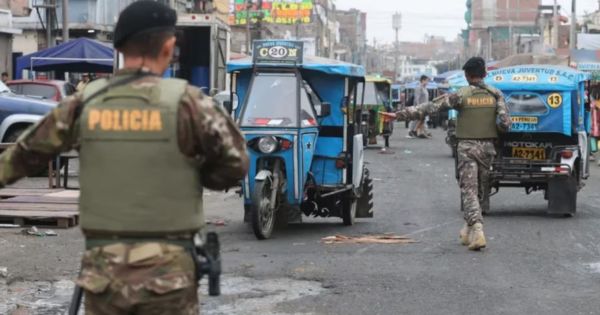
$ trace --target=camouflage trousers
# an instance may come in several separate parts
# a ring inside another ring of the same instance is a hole
[[[464,218],[468,225],[472,225],[476,223],[483,223],[482,210],[482,203],[487,202],[484,197],[489,191],[489,185],[490,167],[493,159],[496,153],[493,141],[467,140],[459,140],[457,149],[459,182],[461,194],[461,200],[464,213]]]
[[[85,291],[85,313],[89,315],[152,314],[199,314],[197,286],[194,263],[191,254],[182,247],[165,243],[151,242],[133,244],[117,243],[100,247],[95,247],[85,252],[82,261],[82,269],[80,277],[76,281]]]

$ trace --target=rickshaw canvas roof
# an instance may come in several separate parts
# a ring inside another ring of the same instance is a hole
[[[364,78],[365,74],[365,69],[361,66],[336,60],[319,57],[309,56],[305,56],[302,64],[297,66],[298,68],[308,70],[316,71],[331,75],[336,75],[348,77],[353,77]],[[251,57],[241,59],[227,62],[227,70],[229,73],[237,71],[249,70],[253,69],[255,65]],[[272,64],[261,64],[260,67],[290,67],[290,65]]]
[[[367,82],[386,83],[390,85],[392,84],[392,82],[391,80],[384,77],[367,75],[365,78],[366,83]]]
[[[485,83],[501,90],[573,90],[578,89],[580,83],[591,79],[590,74],[567,67],[562,66],[544,65],[523,65],[519,66],[501,68],[488,72]],[[467,81],[464,74],[458,74],[448,79],[451,88],[455,90],[468,85]]]

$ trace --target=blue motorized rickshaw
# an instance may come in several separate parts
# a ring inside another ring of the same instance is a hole
[[[364,81],[364,69],[360,66],[322,58],[302,56],[302,43],[293,41],[255,41],[253,57],[228,63],[228,72],[232,74],[232,98],[237,97],[240,105],[234,113],[247,142],[250,159],[250,169],[243,186],[245,221],[251,224],[257,239],[265,239],[270,237],[276,223],[301,222],[302,215],[322,217],[342,217],[344,225],[353,225],[356,218],[372,217],[372,182],[363,160],[363,135],[359,133],[360,122],[355,120],[353,116],[362,92],[357,89],[357,84]]]
[[[582,181],[589,176],[589,148],[588,133],[586,121],[585,84],[590,78],[589,74],[565,67],[546,65],[523,65],[498,69],[488,73],[486,83],[502,91],[511,115],[512,123],[511,131],[501,136],[497,145],[497,156],[492,166],[492,179],[490,188],[497,190],[501,187],[523,187],[528,194],[534,191],[543,190],[548,201],[548,212],[572,216],[576,211],[577,192],[583,185]],[[488,203],[488,190],[484,196],[480,196],[484,204]]]

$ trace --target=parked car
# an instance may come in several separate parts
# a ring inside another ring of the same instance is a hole
[[[75,86],[68,82],[59,80],[15,80],[7,82],[7,85],[13,93],[20,95],[45,99],[59,102],[64,98],[74,93],[76,90]]]
[[[57,105],[57,102],[43,100],[17,95],[11,92],[9,88],[0,81],[0,142],[5,143],[15,142],[21,133],[30,126],[37,122]]]

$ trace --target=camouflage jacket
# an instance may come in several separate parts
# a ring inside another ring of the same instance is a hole
[[[198,161],[202,181],[204,186],[210,189],[221,190],[231,187],[244,177],[248,169],[248,158],[243,137],[232,119],[208,97],[195,87],[188,86],[187,91],[180,101],[180,108],[178,112],[178,145],[182,154]],[[48,161],[63,152],[79,148],[79,118],[77,113],[80,113],[83,102],[81,93],[77,93],[65,99],[53,110],[39,122],[25,131],[14,145],[0,155],[0,187],[10,184],[23,177],[38,173],[48,166]],[[130,84],[134,87],[160,82],[161,78],[157,76],[146,76]],[[123,70],[116,75],[115,80],[121,76],[133,74],[134,70]]]
[[[511,120],[502,92],[488,85],[483,85],[479,87],[471,85],[470,86],[461,88],[455,94],[445,95],[437,98],[432,101],[407,108],[398,112],[397,113],[398,120],[416,120],[420,119],[424,116],[441,111],[450,109],[461,110],[461,104],[463,104],[463,97],[466,95],[470,95],[472,90],[482,88],[484,88],[494,95],[497,100],[496,112],[497,120],[497,125],[500,130],[505,132],[509,130],[511,125]]]

